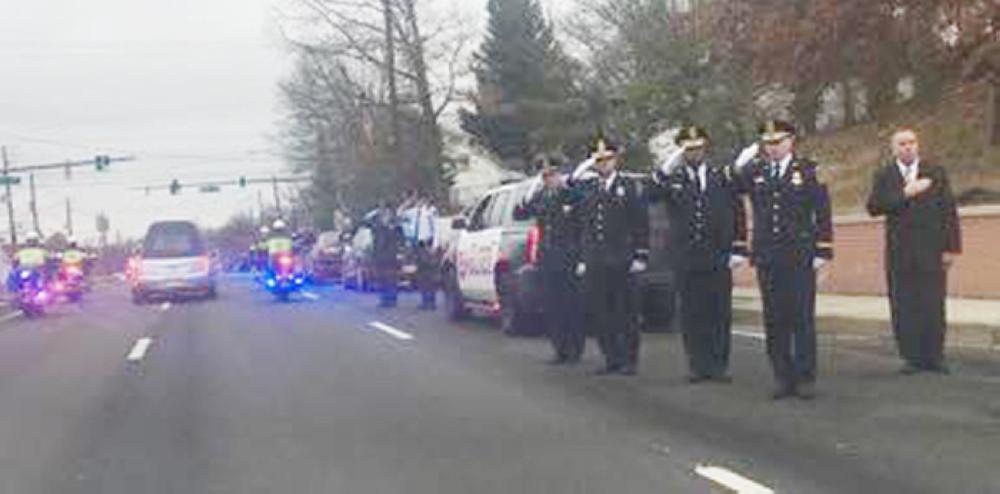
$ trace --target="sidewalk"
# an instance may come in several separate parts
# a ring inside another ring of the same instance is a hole
[[[889,322],[889,305],[887,296],[839,295],[822,293],[817,295],[816,310],[818,330],[822,333],[849,333],[883,339],[891,338]],[[1000,349],[1000,300],[949,298],[946,303],[948,330],[948,345],[953,346],[986,349]],[[733,293],[733,306],[736,318],[745,322],[754,321],[759,324],[759,314],[762,310],[760,294],[757,288],[735,287]]]

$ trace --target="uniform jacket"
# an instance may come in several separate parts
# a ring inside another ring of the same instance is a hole
[[[930,178],[933,183],[929,191],[912,198],[906,198],[904,192],[904,179],[894,160],[875,171],[872,190],[867,203],[868,212],[874,216],[885,216],[885,241],[887,269],[938,269],[942,268],[941,257],[944,252],[959,253],[961,249],[961,235],[956,205],[946,171],[943,167],[921,161],[918,166],[918,178]]]
[[[573,185],[575,203],[578,211],[581,231],[581,253],[583,261],[588,264],[601,264],[606,265],[627,264],[636,259],[646,260],[648,256],[649,242],[648,213],[644,198],[640,197],[636,184],[619,172],[610,187],[606,187],[603,179],[597,178],[575,181]]]
[[[815,258],[831,259],[833,255],[832,243],[833,235],[831,206],[827,187],[817,179],[817,163],[794,155],[781,177],[773,177],[770,162],[759,158],[753,160],[735,174],[738,191],[750,195],[753,211],[752,260],[755,265],[809,266]]]
[[[707,164],[705,191],[691,174],[697,170],[687,165],[678,166],[668,173],[656,171],[653,198],[666,201],[669,218],[669,244],[671,251],[671,260],[675,268],[686,271],[711,271],[726,268],[731,254],[748,256],[746,221],[746,213],[730,169],[726,167],[718,167]]]
[[[380,221],[376,221],[372,226],[373,244],[373,260],[378,267],[384,269],[392,269],[399,265],[398,256],[404,244],[404,237],[402,229],[399,225],[395,223],[386,224]]]
[[[574,190],[565,187],[552,190],[541,189],[523,203],[515,207],[515,216],[518,220],[536,218],[541,231],[539,250],[541,260],[544,264],[552,266],[567,265],[574,265],[580,254],[580,224],[575,205]]]

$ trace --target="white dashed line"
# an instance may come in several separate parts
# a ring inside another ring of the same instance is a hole
[[[763,333],[747,331],[734,330],[732,333],[735,335],[753,339],[762,341],[766,341],[766,335]]]
[[[410,334],[406,333],[386,324],[377,321],[369,323],[369,327],[370,326],[380,331],[390,335],[398,339],[403,340],[412,340],[415,338]]]
[[[314,293],[310,292],[304,292],[306,291],[302,292],[303,297],[313,301],[317,301],[320,300],[320,296]]]
[[[168,311],[171,307],[173,305],[169,302],[163,302],[160,307],[160,310],[164,312]]]
[[[144,357],[152,342],[152,339],[148,338],[140,338],[135,344],[127,357],[127,361],[132,362],[136,362],[141,361]]]
[[[722,467],[706,465],[697,465],[695,468],[695,473],[713,483],[716,487],[720,487],[727,492],[731,492],[737,494],[774,494],[774,490],[734,472]]]

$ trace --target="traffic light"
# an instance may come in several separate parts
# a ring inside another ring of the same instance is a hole
[[[102,171],[110,165],[110,157],[106,155],[97,155],[94,160],[97,171]]]
[[[240,176],[238,181],[239,185],[241,188],[245,188],[247,185],[247,180],[245,176]]]
[[[181,186],[180,182],[176,179],[174,179],[171,183],[169,187],[169,188],[171,195],[176,195],[180,192],[181,188]]]

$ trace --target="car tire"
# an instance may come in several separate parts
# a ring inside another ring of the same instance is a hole
[[[132,293],[132,301],[134,305],[143,305],[147,302],[145,298],[141,293],[134,291]]]

